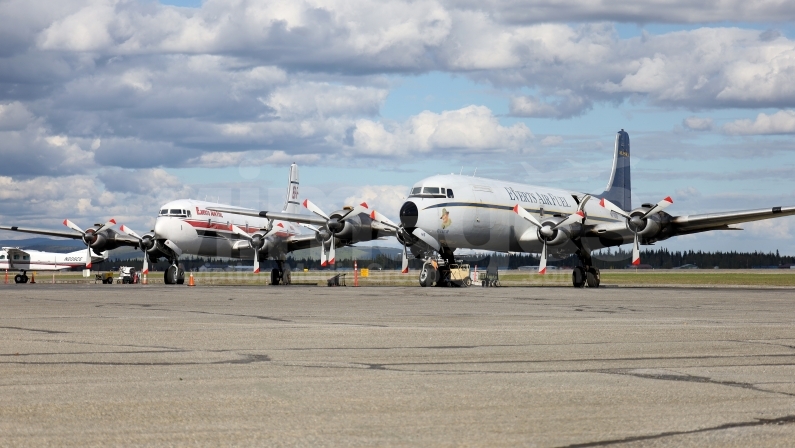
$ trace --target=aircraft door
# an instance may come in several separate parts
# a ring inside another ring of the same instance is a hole
[[[469,207],[467,207],[468,212],[466,216],[467,222],[464,228],[464,236],[467,242],[476,247],[481,247],[486,245],[491,239],[490,231],[493,226],[492,211],[490,207],[492,201],[493,191],[490,186],[480,185],[472,185],[472,196],[473,200]]]

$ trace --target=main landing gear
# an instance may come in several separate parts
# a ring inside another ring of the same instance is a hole
[[[19,284],[23,284],[28,282],[29,279],[27,275],[26,276],[26,271],[23,270],[20,274],[16,274],[14,278],[15,283]]]
[[[185,276],[184,268],[180,265],[178,263],[176,259],[171,261],[171,265],[165,270],[164,277],[164,284],[184,284]]]
[[[272,269],[271,274],[271,285],[277,285],[282,284],[287,285],[291,284],[291,272],[288,267],[285,271],[284,260],[277,260],[278,267]]]
[[[590,253],[584,249],[579,249],[576,253],[582,265],[575,267],[572,273],[572,280],[574,288],[582,288],[587,284],[588,287],[596,288],[599,287],[601,281],[600,270],[592,265],[592,259]]]

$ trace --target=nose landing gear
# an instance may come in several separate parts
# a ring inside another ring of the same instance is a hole
[[[164,284],[184,284],[185,277],[184,268],[180,265],[179,265],[175,259],[170,266],[166,270],[164,274]]]

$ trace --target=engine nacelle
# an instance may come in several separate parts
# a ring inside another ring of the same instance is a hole
[[[649,243],[665,239],[671,236],[670,227],[669,225],[672,219],[671,215],[664,212],[655,213],[642,220],[641,217],[651,209],[652,204],[645,204],[641,207],[635,209],[630,213],[631,219],[627,221],[627,228],[631,231],[636,232],[644,243]]]
[[[360,213],[356,215],[349,214],[340,224],[342,224],[342,229],[335,232],[334,235],[339,239],[347,243],[352,243],[364,241],[370,241],[378,238],[378,230],[373,227],[373,222],[369,215],[365,213]],[[344,210],[335,212],[330,215],[330,219],[332,220],[341,218],[347,211]]]
[[[551,237],[547,238],[547,245],[552,246],[562,245],[573,239],[579,238],[583,231],[583,226],[579,223],[575,223],[567,226],[560,227],[554,231]],[[549,217],[540,221],[543,226],[553,227],[565,219],[561,217]],[[541,239],[541,234],[539,228],[539,239]]]

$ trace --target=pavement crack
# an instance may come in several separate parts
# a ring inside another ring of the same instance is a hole
[[[795,414],[773,419],[756,419],[753,421],[744,422],[728,423],[712,427],[698,429],[686,431],[672,431],[640,436],[634,436],[621,439],[615,439],[566,445],[560,448],[579,448],[596,447],[612,445],[665,438],[674,436],[683,435],[695,434],[745,427],[752,427],[770,425],[778,425],[791,424],[795,423]]]
[[[0,326],[0,329],[8,329],[34,332],[50,334],[69,334],[70,332],[63,331],[47,330],[27,328],[20,327],[6,326]]]
[[[739,388],[780,395],[795,396],[795,394],[785,392],[775,391],[759,388],[757,385],[750,383],[730,381],[720,381],[707,377],[682,374],[646,373],[623,369],[608,369],[606,370],[596,370],[596,372],[618,375],[631,376],[639,378],[669,381],[674,381],[698,383],[711,384]]]

